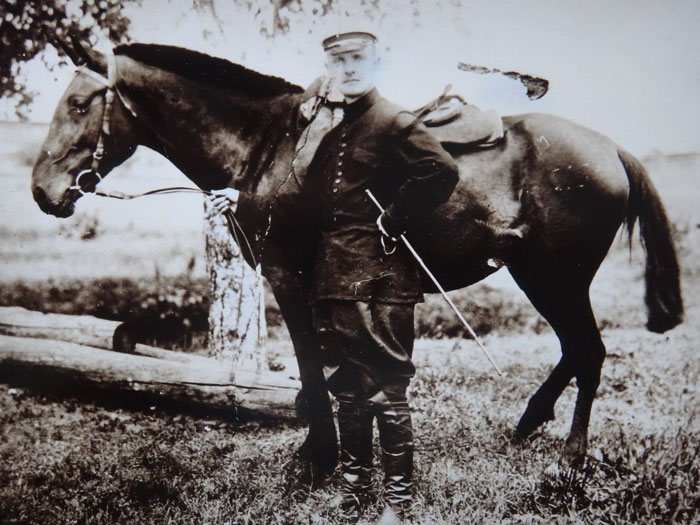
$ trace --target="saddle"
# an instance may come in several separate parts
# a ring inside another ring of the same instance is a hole
[[[414,112],[417,120],[423,122],[429,130],[447,149],[451,146],[466,146],[472,148],[486,148],[496,145],[504,136],[503,122],[495,111],[483,111],[473,105],[468,104],[458,95],[446,95],[451,88],[449,84],[438,98]],[[343,118],[342,108],[323,105],[328,101],[333,102],[342,100],[342,95],[333,92],[331,82],[323,77],[319,77],[305,90],[299,110],[300,121],[306,123],[297,143],[292,168],[293,174],[301,174],[305,172],[314,156],[320,142],[328,131],[337,125]]]
[[[467,103],[458,95],[445,95],[449,89],[449,85],[444,93],[434,101],[414,112],[436,138],[444,145],[467,145],[485,148],[495,146],[505,135],[501,117],[493,110],[484,111],[473,105]]]

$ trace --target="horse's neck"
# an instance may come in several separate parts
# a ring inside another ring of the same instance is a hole
[[[139,119],[144,128],[141,142],[146,146],[164,155],[197,185],[203,188],[214,188],[232,185],[245,190],[263,194],[273,191],[284,179],[292,160],[295,136],[295,110],[299,102],[299,96],[292,94],[266,98],[255,98],[214,86],[205,86],[165,71],[142,66],[131,68],[127,89],[137,101]]]

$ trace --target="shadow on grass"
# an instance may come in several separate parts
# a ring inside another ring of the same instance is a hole
[[[169,416],[186,415],[196,418],[209,420],[213,419],[232,424],[241,424],[254,421],[270,427],[287,426],[299,426],[300,423],[282,422],[278,419],[232,405],[228,407],[216,407],[199,402],[191,396],[176,397],[159,395],[153,392],[137,391],[125,380],[120,388],[113,383],[108,386],[98,381],[86,381],[85,376],[66,370],[14,361],[4,361],[0,370],[0,382],[9,386],[30,389],[38,395],[43,395],[57,401],[71,401],[79,403],[91,403],[107,410],[125,409],[134,412],[149,414],[157,407],[159,412]]]

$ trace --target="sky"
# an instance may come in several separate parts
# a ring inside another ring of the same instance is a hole
[[[217,0],[215,19],[210,11],[192,10],[190,0],[142,0],[140,5],[131,5],[126,11],[132,20],[131,35],[135,41],[174,44],[220,56],[264,73],[276,75],[305,86],[323,72],[324,57],[320,47],[321,39],[338,30],[366,29],[378,34],[384,67],[377,85],[384,96],[406,107],[417,108],[440,94],[447,84],[471,103],[506,114],[541,112],[563,116],[605,134],[638,156],[654,152],[673,153],[700,151],[700,134],[694,131],[700,119],[700,0],[519,0],[381,0],[381,12],[369,11],[356,0],[334,0],[341,10],[322,19],[286,11],[292,22],[290,32],[269,39],[259,34],[260,23],[270,24],[272,11],[264,8],[257,14],[232,7],[233,1]],[[71,67],[49,74],[38,60],[29,71],[29,88],[39,92],[31,119],[46,122],[72,75]],[[530,74],[550,80],[550,90],[540,101],[529,100],[521,83],[498,74],[480,75],[456,69],[459,62]],[[318,0],[301,0],[307,13],[319,5]],[[108,41],[97,46],[108,51]]]

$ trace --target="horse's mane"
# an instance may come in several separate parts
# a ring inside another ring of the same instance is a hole
[[[303,92],[302,88],[278,77],[264,75],[223,59],[180,47],[155,44],[132,43],[117,46],[114,50],[115,54],[124,55],[143,63],[172,72],[195,81],[217,86],[241,90],[254,97],[268,97]]]

